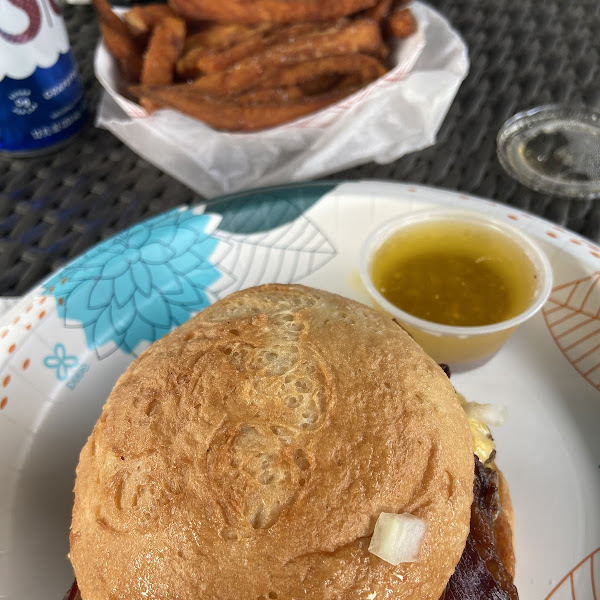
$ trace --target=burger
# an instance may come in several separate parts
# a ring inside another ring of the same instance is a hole
[[[504,481],[495,464],[495,450],[487,427],[475,418],[469,419],[447,375],[394,321],[368,307],[331,293],[296,285],[267,285],[240,291],[220,300],[146,349],[117,381],[83,450],[77,468],[69,553],[82,600],[293,600],[516,599],[510,498]]]

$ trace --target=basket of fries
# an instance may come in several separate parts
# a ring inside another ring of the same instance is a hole
[[[143,4],[118,12],[105,0],[94,0],[102,35],[95,62],[97,76],[107,92],[99,110],[98,124],[110,130],[140,154],[207,197],[247,187],[316,177],[366,161],[389,162],[404,153],[430,144],[468,66],[464,44],[435,11],[418,3],[407,4],[406,0],[257,0],[170,0],[169,4]],[[445,85],[421,89],[422,99],[415,95],[414,85],[403,87],[427,46],[426,34],[437,35],[446,25],[442,45],[453,46]]]

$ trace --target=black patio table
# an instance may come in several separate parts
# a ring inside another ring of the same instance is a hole
[[[554,103],[600,108],[600,2],[595,0],[429,0],[461,34],[468,45],[471,68],[441,128],[435,145],[386,165],[367,164],[334,174],[328,178],[351,180],[370,178],[419,183],[459,190],[525,209],[581,234],[594,241],[600,241],[600,200],[567,200],[530,191],[506,175],[496,157],[496,135],[503,122],[514,113],[538,105]],[[22,159],[0,157],[0,295],[22,295],[52,271],[96,243],[137,222],[175,206],[205,200],[137,155],[110,133],[93,127],[93,115],[83,132],[60,152],[42,157]],[[73,48],[85,86],[88,106],[93,114],[102,91],[93,73],[93,56],[99,33],[93,9],[89,6],[65,6],[64,14]]]

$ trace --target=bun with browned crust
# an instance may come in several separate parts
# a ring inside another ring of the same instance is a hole
[[[466,419],[447,376],[400,327],[376,311],[340,296],[300,286],[268,285],[235,293],[210,307],[147,349],[118,380],[80,457],[76,479],[70,555],[84,600],[153,599],[265,600],[379,598],[437,600],[459,561],[469,529],[473,482],[473,449]],[[425,520],[428,525],[418,560],[395,567],[367,552],[371,534],[380,512],[409,513]]]
[[[514,541],[515,521],[513,505],[508,485],[502,471],[498,469],[498,497],[499,513],[496,520],[494,531],[496,548],[499,556],[504,566],[513,579],[515,578],[516,564],[516,560],[514,548]]]

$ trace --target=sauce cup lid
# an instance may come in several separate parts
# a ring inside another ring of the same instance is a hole
[[[590,199],[600,197],[600,113],[581,107],[563,107],[556,104],[537,107],[518,113],[505,122],[497,136],[497,156],[506,172],[524,185],[536,191],[577,199]]]
[[[541,309],[549,296],[552,288],[552,269],[549,261],[542,249],[528,236],[519,230],[493,218],[475,213],[458,209],[454,210],[430,210],[411,213],[394,219],[384,224],[369,235],[361,250],[360,265],[360,275],[363,283],[377,305],[402,322],[432,334],[458,337],[462,338],[499,332],[515,327],[526,321]],[[374,285],[371,275],[371,263],[377,251],[390,236],[400,230],[425,222],[446,222],[469,223],[486,228],[492,229],[510,239],[520,247],[533,263],[537,279],[537,286],[532,300],[529,306],[515,317],[488,325],[470,326],[460,326],[448,325],[422,319],[402,310],[385,298]]]

